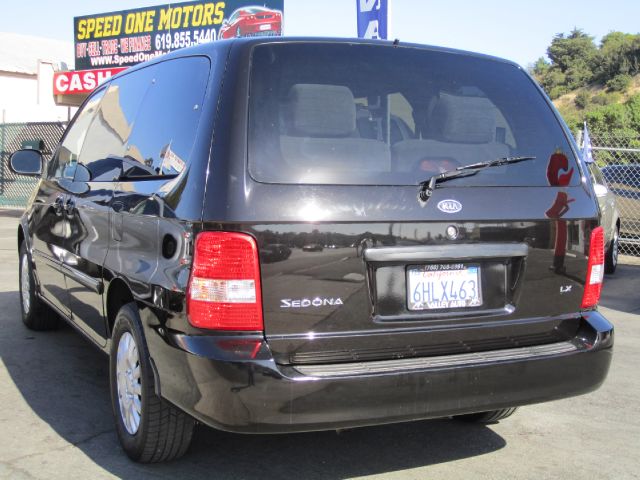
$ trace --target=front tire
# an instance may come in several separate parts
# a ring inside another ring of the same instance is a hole
[[[143,463],[163,462],[175,459],[183,455],[189,447],[193,433],[195,421],[187,415],[155,394],[153,373],[137,309],[135,303],[128,303],[121,308],[116,317],[112,338],[110,356],[110,389],[117,434],[123,449],[132,460]]]
[[[515,413],[518,407],[509,408],[496,410],[463,415],[457,416],[455,418],[466,422],[481,423],[495,423],[508,417],[509,417]]]
[[[609,247],[606,253],[605,258],[605,273],[609,274],[613,274],[616,270],[618,261],[619,245],[619,230],[617,226],[614,231],[614,234]]]
[[[22,320],[26,327],[32,330],[40,331],[57,329],[59,325],[60,319],[56,313],[47,305],[43,301],[37,294],[35,281],[32,264],[26,246],[26,242],[24,241],[20,244],[19,251],[19,288]]]

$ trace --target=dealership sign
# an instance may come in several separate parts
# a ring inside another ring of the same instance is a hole
[[[74,17],[75,67],[79,70],[131,66],[177,49],[214,41],[218,39],[245,36],[282,35],[284,0],[227,0],[223,1],[202,1],[178,3],[79,17]]]
[[[387,39],[388,5],[388,0],[356,0],[357,4],[357,29],[359,38],[378,39]]]
[[[126,67],[120,67],[116,68],[101,69],[77,71],[66,71],[54,73],[54,95],[67,95],[88,94],[100,84],[117,73],[126,69]]]

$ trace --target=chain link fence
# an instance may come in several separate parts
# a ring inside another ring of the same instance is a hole
[[[29,123],[10,123],[0,124],[0,208],[24,208],[36,185],[37,179],[14,174],[8,167],[8,163],[11,153],[22,148],[31,148],[41,150],[47,160],[49,160],[64,131],[66,124],[59,122],[31,122]]]
[[[621,222],[620,229],[620,252],[624,257],[620,259],[626,263],[640,264],[640,135],[595,131],[589,131],[594,159],[602,171],[610,189],[616,195],[616,203]],[[577,137],[581,146],[582,144],[581,131]]]

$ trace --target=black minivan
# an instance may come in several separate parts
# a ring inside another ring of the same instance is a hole
[[[376,41],[281,38],[257,38],[222,41],[181,50],[129,69],[98,87],[81,107],[47,165],[37,151],[18,151],[10,159],[14,172],[42,176],[18,228],[22,317],[29,329],[50,329],[63,318],[109,355],[111,395],[118,435],[125,452],[135,461],[152,462],[173,459],[186,452],[196,422],[232,432],[267,433],[335,429],[449,416],[485,422],[506,418],[519,406],[594,391],[605,380],[612,356],[613,326],[596,310],[603,278],[604,240],[592,184],[569,131],[543,92],[520,66],[504,60],[454,50]]]

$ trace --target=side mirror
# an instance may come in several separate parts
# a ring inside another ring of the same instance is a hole
[[[44,160],[40,151],[31,149],[23,149],[15,152],[10,156],[9,166],[12,171],[17,174],[31,176],[40,176],[42,173]]]
[[[608,192],[608,188],[604,185],[596,183],[595,185],[594,183],[594,191],[597,197],[602,197],[606,196]]]
[[[84,183],[91,181],[91,173],[87,167],[84,164],[78,163],[76,165],[74,180],[75,182]]]

